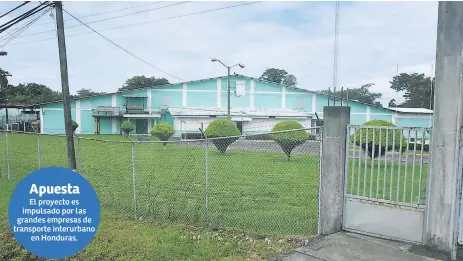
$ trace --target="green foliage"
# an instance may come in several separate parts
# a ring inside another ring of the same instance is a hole
[[[118,91],[124,91],[141,88],[156,86],[169,84],[168,80],[164,78],[147,77],[143,75],[141,76],[135,76],[127,80],[124,85],[120,88],[119,87]]]
[[[309,134],[304,130],[294,131],[289,132],[277,133],[270,134],[273,140],[275,140],[281,147],[287,156],[288,160],[290,160],[292,150],[296,147],[306,142],[309,138]],[[272,132],[285,131],[290,130],[303,129],[304,127],[298,122],[294,120],[286,120],[278,123],[273,127]]]
[[[294,75],[290,74],[284,70],[273,68],[269,68],[268,70],[267,68],[259,79],[262,80],[279,84],[282,84],[288,86],[296,86],[297,84],[297,79]]]
[[[390,87],[397,92],[403,92],[403,98],[406,100],[402,103],[396,105],[399,107],[424,108],[430,108],[430,106],[432,110],[434,95],[434,90],[435,78],[427,77],[423,74],[413,73],[410,74],[406,73],[401,73],[400,75],[394,76]],[[390,105],[395,105],[393,100]]]
[[[369,155],[375,158],[379,156],[383,156],[387,151],[394,149],[403,152],[407,145],[406,139],[402,137],[402,148],[400,145],[401,134],[401,130],[390,130],[375,128],[358,128],[355,133],[350,136],[350,141],[355,143],[356,145],[361,146],[363,150],[368,150]],[[363,126],[382,127],[394,127],[394,125],[390,122],[382,120],[372,120],[364,123]],[[373,149],[373,144],[374,146],[374,152]]]
[[[411,153],[412,152],[415,150],[415,144],[413,143],[408,143],[408,149]],[[416,144],[416,152],[419,153],[421,152],[422,148],[422,144]],[[429,144],[424,144],[423,147],[423,152],[429,152]]]
[[[79,126],[73,119],[72,122],[72,129],[74,133],[75,131],[78,127]]]
[[[131,132],[135,129],[134,125],[130,122],[128,121],[126,121],[122,123],[120,127],[124,133],[128,135]]]
[[[158,138],[161,141],[168,141],[172,136],[175,132],[175,129],[167,123],[158,123],[151,129],[150,134],[154,137]],[[166,143],[163,144],[166,145]]]
[[[382,107],[380,100],[382,97],[382,93],[376,93],[370,91],[370,87],[374,86],[374,83],[368,83],[370,84],[365,84],[358,88],[354,88],[344,89],[342,94],[340,89],[336,90],[335,94],[332,90],[324,90],[320,91],[320,93],[328,95],[332,97],[334,95],[338,98],[342,98],[346,99],[348,97],[349,100],[353,100]]]
[[[77,95],[72,95],[72,98],[76,98],[87,97],[92,96],[105,94],[105,92],[96,92],[90,89],[85,89],[83,88],[77,91],[76,90]]]
[[[211,138],[220,138],[222,139],[212,139],[212,141],[216,147],[220,152],[225,153],[229,145],[238,140],[238,136],[240,135],[240,131],[232,121],[225,119],[219,119],[211,122],[206,129],[205,133],[206,137]],[[222,137],[230,137],[228,138],[221,138]]]

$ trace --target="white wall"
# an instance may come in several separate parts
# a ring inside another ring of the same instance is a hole
[[[204,117],[199,118],[193,117],[190,118],[186,117],[185,118],[181,117],[183,118],[174,118],[174,127],[176,131],[181,132],[179,131],[186,132],[199,132],[199,128],[204,127],[202,128],[206,129],[210,122],[218,118],[214,118]],[[200,126],[202,122],[203,126]]]
[[[174,127],[177,132],[175,136],[179,136],[181,132],[182,133],[195,132],[199,132],[199,128],[201,128],[201,122],[203,125],[204,130],[208,127],[209,123],[216,119],[224,119],[222,118],[196,117],[186,118],[174,118]],[[243,133],[247,133],[260,132],[270,131],[276,124],[286,119],[267,118],[265,119],[254,118],[251,122],[243,122]],[[299,122],[306,128],[311,128],[311,118],[302,120],[296,120]]]

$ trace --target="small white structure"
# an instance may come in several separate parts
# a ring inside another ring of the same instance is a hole
[[[239,108],[233,108],[230,110],[231,120],[235,123],[242,134],[249,134],[266,132],[270,131],[279,122],[285,120],[292,119],[296,120],[306,128],[310,128],[312,117],[309,113],[296,111],[291,109],[261,109]],[[168,109],[174,120],[174,127],[176,130],[180,130],[180,134],[193,133],[197,133],[199,128],[206,129],[210,122],[219,118],[227,118],[227,109],[221,108],[194,108],[172,107]]]

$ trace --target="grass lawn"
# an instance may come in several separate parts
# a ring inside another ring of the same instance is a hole
[[[401,203],[416,204],[424,205],[426,193],[425,191],[427,182],[428,168],[428,164],[424,163],[419,163],[413,164],[413,156],[408,156],[408,162],[399,164],[399,161],[389,161],[384,162],[384,159],[376,159],[373,161],[369,158],[349,159],[348,181],[347,190],[349,194],[392,201]],[[415,156],[418,161],[420,161],[420,156]]]
[[[200,146],[185,146],[179,142],[166,145],[159,144],[134,144],[134,155],[135,169],[132,168],[132,144],[86,140],[80,140],[80,146],[76,146],[79,172],[91,182],[99,197],[103,213],[101,226],[96,238],[76,259],[83,260],[106,260],[114,257],[118,260],[177,260],[181,259],[196,260],[256,260],[269,258],[295,247],[294,243],[279,239],[313,235],[317,233],[319,166],[319,157],[304,155],[293,155],[291,161],[287,161],[283,152],[260,152],[233,150],[221,155],[214,146],[209,148],[206,168],[206,150]],[[390,183],[392,163],[380,162],[378,175],[378,163],[360,162],[360,180],[358,176],[359,159],[350,159],[349,163],[348,190],[355,195],[358,188],[362,194],[365,180],[367,194],[376,197],[376,191],[382,199],[382,191],[395,191],[399,186],[399,202],[405,196],[405,202],[418,195],[419,179],[417,174],[421,164],[415,164],[415,176],[412,180],[414,164],[400,164],[401,175],[400,184],[396,184],[399,163],[395,162],[392,187]],[[5,150],[0,150],[0,205],[1,220],[6,221],[7,204],[13,185],[23,177],[36,169],[39,160],[36,135],[9,134],[11,183],[5,180],[6,166]],[[40,166],[67,166],[65,137],[40,136]],[[26,255],[9,233],[8,224],[2,223],[0,230],[0,259],[34,260],[21,258]],[[121,135],[87,135],[95,138],[109,140],[127,140]],[[0,136],[0,149],[6,146],[4,136]],[[423,185],[426,179],[427,165],[423,165]],[[255,235],[253,241],[245,240],[248,235]],[[407,194],[403,193],[403,184],[406,184]],[[206,192],[208,196],[208,204],[206,213]],[[412,185],[415,193],[409,195]],[[208,186],[206,191],[206,169]],[[267,236],[271,243],[264,240]],[[387,166],[385,179],[384,170]],[[386,200],[389,194],[385,193]]]
[[[294,239],[269,237],[270,242],[264,238],[247,235],[233,231],[211,231],[207,229],[177,226],[161,226],[146,222],[125,219],[110,211],[103,210],[100,225],[95,238],[85,249],[76,255],[65,260],[180,260],[267,260],[297,247],[299,243]],[[42,260],[23,249],[16,241],[10,232],[7,214],[8,202],[14,185],[1,178],[0,183],[0,260],[23,261],[35,261]]]
[[[265,236],[303,236],[317,234],[319,157],[303,155],[294,155],[291,161],[287,161],[284,153],[241,151],[234,150],[221,155],[213,146],[208,150],[208,207],[206,223],[206,174],[205,149],[200,147],[187,147],[176,143],[165,146],[161,144],[135,144],[135,188],[136,205],[134,201],[131,143],[104,142],[89,140],[80,140],[80,149],[76,149],[81,172],[93,185],[99,196],[102,209],[111,211],[121,217],[148,220],[156,224],[191,225],[201,227],[235,229],[249,233],[255,233]],[[37,168],[37,139],[36,135],[18,134],[9,134],[10,160],[10,167],[13,183]],[[52,166],[67,166],[65,138],[45,135],[40,137],[41,167]],[[121,135],[111,135],[111,139],[120,139]]]

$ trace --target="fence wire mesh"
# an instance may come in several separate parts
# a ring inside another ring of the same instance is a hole
[[[150,221],[161,224],[174,224],[200,226],[205,226],[216,229],[227,228],[265,235],[295,236],[316,234],[318,225],[318,190],[320,167],[321,139],[308,134],[315,133],[314,128],[301,130],[226,138],[210,138],[199,140],[156,142],[145,136],[99,135],[80,136],[75,138],[77,169],[91,183],[98,194],[102,209],[124,217]],[[58,135],[51,135],[4,132],[0,134],[0,148],[3,143],[8,143],[9,159],[5,148],[0,160],[2,177],[9,174],[5,167],[10,164],[10,175],[15,182],[40,167],[57,166],[67,167],[66,137]]]

